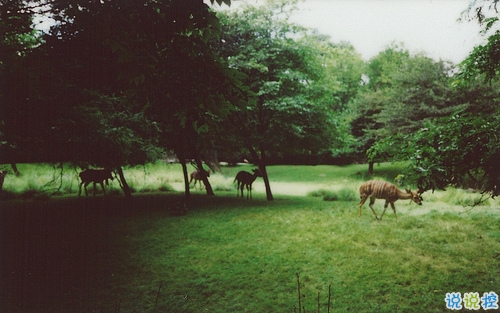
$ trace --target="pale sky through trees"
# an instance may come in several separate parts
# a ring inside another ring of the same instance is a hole
[[[437,60],[441,59],[451,61],[456,64],[464,60],[475,46],[486,41],[479,34],[480,28],[476,22],[458,21],[463,11],[467,9],[471,0],[299,0],[299,10],[292,15],[291,21],[310,28],[315,28],[322,34],[329,35],[332,42],[346,41],[351,43],[364,59],[368,60],[379,53],[392,43],[403,43],[412,52],[424,52],[429,56]],[[242,2],[259,5],[265,0],[233,0],[230,9],[238,8]],[[36,24],[38,29],[47,29],[52,23],[44,18],[37,18]],[[216,4],[212,6],[216,9],[227,9],[226,5],[220,6]],[[41,20],[45,20],[45,24],[37,24]]]
[[[304,26],[318,29],[319,32],[330,36],[332,42],[349,41],[360,52],[365,60],[369,60],[393,42],[399,43],[403,42],[411,52],[425,52],[429,56],[437,60],[441,59],[458,63],[465,59],[474,46],[484,41],[478,33],[480,29],[476,22],[458,22],[462,12],[467,9],[470,0],[307,0],[299,2],[299,11],[295,12],[290,20]],[[233,0],[230,8],[237,8],[243,0]],[[251,4],[263,3],[263,0],[245,0]]]

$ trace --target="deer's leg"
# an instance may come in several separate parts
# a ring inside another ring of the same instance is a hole
[[[91,182],[86,182],[84,185],[85,192],[86,196],[88,196],[88,192],[87,187],[90,183]]]
[[[96,183],[94,180],[93,185],[93,196],[97,195],[96,194]]]
[[[83,180],[79,185],[79,189],[78,196],[82,195],[81,194],[82,185],[84,184]]]
[[[374,203],[376,198],[373,195],[371,198],[370,196],[370,201],[369,206],[374,214],[377,220],[380,220],[376,213],[377,212],[373,209],[373,205]]]
[[[252,185],[247,185],[247,190],[248,188],[247,196],[249,191],[250,197],[251,200],[252,198]]]
[[[243,199],[244,195],[243,193],[244,187],[245,187],[243,182],[242,181],[240,188],[241,192],[241,196]]]
[[[389,204],[389,202],[387,199],[384,205],[384,209],[382,214],[380,218],[381,221],[383,216],[384,215],[387,208]]]
[[[366,201],[368,197],[366,195],[362,195],[361,198],[361,200],[359,204],[359,212],[358,217],[362,216],[361,215],[362,207],[363,205]]]
[[[103,182],[100,182],[101,188],[102,186],[103,194],[106,195],[104,186]]]
[[[391,204],[392,209],[393,209],[396,220],[397,222],[397,215],[395,207],[394,202],[389,203]]]

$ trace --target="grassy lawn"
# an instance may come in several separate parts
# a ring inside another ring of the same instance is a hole
[[[224,168],[224,175],[212,175],[211,181],[218,196],[208,197],[201,191],[194,191],[187,216],[170,216],[168,208],[183,198],[177,191],[161,192],[157,190],[173,190],[182,183],[179,165],[155,165],[125,170],[136,193],[131,200],[120,196],[77,198],[74,193],[78,191],[76,179],[66,190],[67,194],[46,200],[13,200],[1,202],[1,244],[2,295],[0,312],[293,312],[298,309],[296,272],[300,274],[302,303],[307,312],[317,312],[319,291],[321,312],[327,312],[328,289],[331,284],[331,312],[446,312],[445,295],[449,292],[500,292],[500,201],[494,200],[472,209],[462,206],[478,197],[460,190],[424,194],[424,204],[420,207],[401,200],[396,203],[399,222],[395,221],[392,211],[387,212],[382,221],[376,221],[366,203],[361,218],[357,217],[357,189],[366,176],[366,166],[273,166],[268,169],[276,201],[266,202],[261,178],[256,181],[253,201],[237,198],[232,179],[244,167]],[[400,168],[396,165],[384,164],[375,168],[377,176],[392,181]],[[13,190],[22,183],[9,176],[4,189]],[[339,201],[323,201],[323,196],[334,194]],[[381,214],[384,201],[376,200],[375,209]],[[42,177],[26,167],[24,176]],[[30,189],[37,189],[41,183],[32,184]]]

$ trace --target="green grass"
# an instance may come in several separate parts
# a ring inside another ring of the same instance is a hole
[[[48,199],[48,201],[14,200],[2,202],[2,223],[3,287],[7,287],[5,312],[291,312],[298,305],[296,273],[300,273],[302,302],[308,312],[316,312],[318,291],[321,296],[321,312],[326,312],[328,288],[331,284],[332,312],[446,312],[444,297],[447,292],[500,292],[500,203],[496,199],[473,209],[462,207],[463,203],[477,196],[460,190],[424,194],[424,204],[420,206],[403,201],[397,201],[398,223],[389,210],[382,221],[376,221],[366,203],[361,218],[357,217],[357,187],[365,178],[366,165],[343,166],[273,166],[268,169],[276,201],[266,202],[261,179],[257,181],[253,200],[236,198],[232,178],[242,167],[224,167],[224,174],[211,175],[212,185],[219,185],[216,197],[207,197],[200,191],[193,191],[188,214],[180,217],[170,216],[169,209],[183,199],[179,192],[137,193],[131,200],[120,196],[78,198],[74,195]],[[136,191],[144,187],[156,191],[159,185],[183,185],[177,165],[154,164],[124,171]],[[391,181],[399,166],[385,164],[375,168],[377,175]],[[338,201],[323,201],[324,195],[337,195]],[[380,213],[384,202],[377,199],[374,207]],[[309,192],[320,197],[304,196]]]

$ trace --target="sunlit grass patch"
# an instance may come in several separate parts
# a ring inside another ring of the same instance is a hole
[[[211,174],[210,179],[209,177],[210,183],[214,191],[231,191],[236,190],[236,184],[233,177],[227,177],[221,174],[215,173],[217,174]]]
[[[483,195],[478,192],[470,190],[461,190],[454,188],[448,188],[445,193],[441,193],[441,201],[452,204],[456,205],[465,206],[471,206],[475,204],[479,204],[488,205],[492,204],[496,201],[490,201],[487,195]]]
[[[19,164],[18,167],[21,173],[19,177],[15,176],[10,170],[6,170],[7,173],[3,187],[6,190],[14,194],[19,195],[23,198],[30,198],[40,194],[53,195],[58,195],[70,193],[73,193],[78,190],[77,172],[73,168],[66,166],[61,169],[59,165],[43,164],[39,164],[35,165],[31,164]]]

